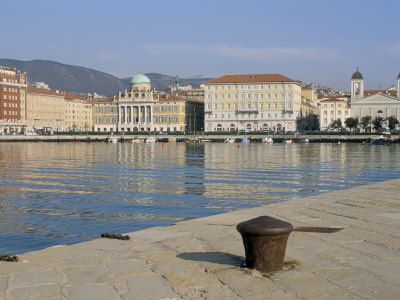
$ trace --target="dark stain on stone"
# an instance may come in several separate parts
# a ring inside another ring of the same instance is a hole
[[[124,236],[120,234],[102,233],[104,234],[101,234],[101,237],[104,238],[117,239],[124,240],[128,240],[131,238],[127,235]]]
[[[297,227],[293,229],[293,231],[302,232],[306,232],[323,233],[334,233],[343,230],[343,228],[322,227],[321,227]]]
[[[18,262],[19,260],[20,259],[16,256],[15,256],[4,255],[0,256],[0,261],[13,262]]]

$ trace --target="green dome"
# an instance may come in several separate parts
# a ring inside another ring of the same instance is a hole
[[[147,76],[140,73],[132,77],[130,83],[132,84],[149,83],[150,83],[150,79]]]

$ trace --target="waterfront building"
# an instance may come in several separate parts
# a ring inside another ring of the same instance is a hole
[[[298,120],[301,116],[301,85],[297,82],[289,78],[279,74],[257,74],[237,75],[229,74],[205,82],[205,131],[243,131],[293,131],[297,129],[297,124]]]
[[[174,95],[167,94],[159,98],[159,101],[154,104],[154,131],[170,132],[179,131],[183,132],[186,131],[202,131],[204,123],[204,104],[203,100],[186,98]]]
[[[27,126],[26,117],[26,100],[27,78],[27,74],[17,71],[15,67],[10,67],[0,66],[0,134],[9,134],[15,132],[21,132],[25,130]]]
[[[119,92],[115,95],[113,100],[117,107],[118,116],[117,121],[117,131],[154,131],[153,120],[154,105],[157,101],[155,90],[152,89],[150,79],[145,75],[140,73],[132,77],[130,83],[130,89],[123,92]]]
[[[165,132],[202,130],[204,122],[204,103],[202,100],[190,99],[168,94],[158,95],[155,90],[151,88],[151,83],[149,78],[142,74],[138,74],[131,78],[130,89],[117,94],[110,98],[104,99],[95,99],[93,102],[93,113],[95,117],[94,126],[94,131],[111,131],[134,132],[146,132],[163,131]]]
[[[300,130],[310,131],[315,130],[319,128],[319,115],[318,100],[318,96],[314,88],[308,88],[302,87],[301,94],[301,102],[300,115],[297,121],[297,129]]]
[[[66,109],[65,114],[65,119],[67,130],[72,131],[92,131],[92,104],[87,101],[86,98],[80,96],[72,93],[65,93],[65,105]]]
[[[26,108],[26,112],[28,127],[29,130],[43,129],[47,131],[63,131],[67,130],[65,119],[65,113],[66,109],[65,100],[65,92],[53,91],[46,88],[38,88],[31,86],[27,86]]]
[[[358,70],[351,76],[351,112],[352,116],[361,120],[365,116],[370,116],[373,121],[376,117],[380,117],[384,119],[383,127],[387,127],[387,118],[392,116],[399,120],[400,116],[400,73],[397,78],[397,94],[393,88],[385,90],[364,90],[364,80],[362,75]]]
[[[319,112],[320,118],[319,117],[320,123],[320,130],[323,131],[328,130],[333,122],[339,119],[342,123],[342,126],[345,127],[345,123],[344,123],[346,119],[352,117],[350,105],[350,95],[344,95],[342,96],[334,96],[322,97],[320,100]]]
[[[93,131],[100,132],[112,132],[117,131],[117,105],[113,102],[114,98],[112,95],[111,97],[101,98],[95,98],[89,101],[92,105],[92,117]]]

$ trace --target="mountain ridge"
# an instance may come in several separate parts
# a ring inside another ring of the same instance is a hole
[[[85,95],[88,93],[95,93],[106,96],[109,96],[129,88],[130,81],[131,77],[119,78],[108,73],[89,68],[60,63],[55,61],[39,59],[27,61],[12,59],[0,59],[0,65],[11,67],[16,67],[17,71],[26,72],[28,79],[28,84],[32,84],[35,82],[44,82],[53,90],[60,90]],[[157,73],[145,73],[151,81],[153,87],[159,90],[163,90],[171,83],[175,82],[176,77]],[[181,79],[181,85],[190,84],[195,87],[201,83],[212,78],[199,78],[197,79]]]

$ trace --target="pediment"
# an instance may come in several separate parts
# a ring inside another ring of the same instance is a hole
[[[373,105],[371,104],[380,105],[400,105],[400,98],[395,97],[379,93],[369,96],[368,96],[358,100],[352,100],[351,103],[353,105],[362,105],[366,104]]]

